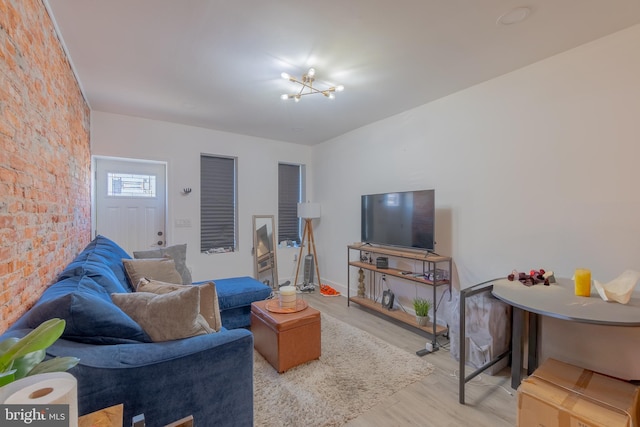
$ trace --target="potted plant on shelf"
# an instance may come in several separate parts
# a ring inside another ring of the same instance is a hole
[[[421,298],[415,298],[413,301],[414,310],[416,315],[417,324],[421,326],[426,326],[429,321],[429,312],[432,307],[432,302],[429,300]]]

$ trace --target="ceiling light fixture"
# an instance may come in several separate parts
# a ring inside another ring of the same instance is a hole
[[[510,25],[519,23],[524,21],[528,17],[532,10],[528,7],[518,7],[507,12],[502,15],[498,18],[497,23],[503,25]]]
[[[298,93],[290,94],[285,94],[281,95],[281,99],[285,100],[292,99],[296,102],[299,102],[302,96],[314,94],[321,94],[330,99],[335,99],[335,92],[340,92],[344,90],[344,86],[342,85],[332,86],[326,89],[320,90],[313,86],[315,79],[315,68],[311,68],[302,76],[301,81],[284,72],[280,76],[285,79],[300,85],[301,87]]]

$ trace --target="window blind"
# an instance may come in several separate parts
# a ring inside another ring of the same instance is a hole
[[[201,155],[201,166],[200,170],[201,186],[201,252],[226,252],[235,250],[237,238],[237,225],[236,202],[237,195],[236,176],[236,159],[232,158],[207,155]]]
[[[300,221],[297,215],[297,205],[301,200],[301,165],[279,164],[278,187],[278,241],[290,240],[299,244],[301,240],[300,235]]]

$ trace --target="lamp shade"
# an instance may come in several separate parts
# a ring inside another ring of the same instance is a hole
[[[297,211],[298,217],[303,218],[320,218],[321,209],[319,203],[314,203],[309,202],[305,203],[298,203],[297,207]]]

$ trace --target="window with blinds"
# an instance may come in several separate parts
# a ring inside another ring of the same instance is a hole
[[[278,188],[278,242],[287,241],[295,242],[297,244],[301,243],[300,220],[297,215],[297,204],[303,200],[303,189],[304,165],[298,165],[279,163]]]
[[[237,181],[236,177],[237,163],[236,158],[207,155],[202,154],[201,159],[200,175],[201,179],[201,252],[213,253],[224,252],[231,252],[236,249],[237,235],[237,211],[236,207],[237,193]]]

